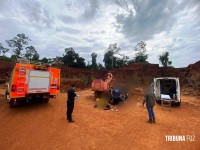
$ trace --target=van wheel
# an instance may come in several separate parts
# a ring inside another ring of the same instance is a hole
[[[177,105],[177,106],[181,106],[181,98],[180,101]]]
[[[176,106],[181,106],[181,102],[180,102],[176,104],[178,105]]]
[[[44,103],[48,103],[49,102],[49,98],[44,98],[43,101]]]

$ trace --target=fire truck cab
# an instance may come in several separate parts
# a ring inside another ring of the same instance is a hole
[[[39,64],[32,64],[27,60],[19,60],[16,64],[11,74],[7,89],[5,94],[6,98],[9,102],[11,108],[12,107],[16,106],[19,102],[24,101],[30,101],[36,98],[37,99],[42,101],[48,104],[49,98],[54,98],[59,92],[60,94],[60,69],[58,68],[43,65]]]

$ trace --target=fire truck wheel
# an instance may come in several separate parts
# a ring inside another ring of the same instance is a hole
[[[12,100],[9,102],[9,104],[10,108],[14,108],[15,106]]]
[[[44,98],[43,101],[44,103],[48,103],[49,102],[49,98]]]

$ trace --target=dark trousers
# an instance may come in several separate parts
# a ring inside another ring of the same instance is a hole
[[[67,113],[66,111],[67,119],[70,121],[72,121],[72,115],[74,107],[74,101],[70,102],[72,101],[67,101]]]
[[[149,120],[152,121],[156,118],[155,117],[153,110],[153,107],[151,106],[147,106],[148,113],[149,117]]]

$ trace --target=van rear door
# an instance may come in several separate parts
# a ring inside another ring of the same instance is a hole
[[[50,73],[51,72],[47,71],[31,70],[29,73],[28,91],[28,93],[44,93],[49,92],[50,80]]]
[[[160,80],[159,80],[156,78],[154,78],[154,93],[156,98],[160,98]]]
[[[179,78],[174,79],[176,80],[176,89],[177,99],[180,103],[181,100],[180,95],[180,87]]]

